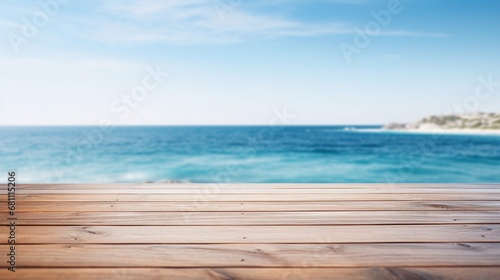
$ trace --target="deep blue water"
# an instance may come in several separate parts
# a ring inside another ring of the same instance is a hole
[[[340,126],[278,127],[196,127],[118,127],[103,131],[97,127],[0,127],[0,170],[6,174],[9,170],[16,170],[21,183],[79,182],[84,183],[117,182],[154,182],[177,181],[202,182],[392,182],[457,182],[500,183],[500,136],[433,135],[377,132],[373,131],[346,131]]]

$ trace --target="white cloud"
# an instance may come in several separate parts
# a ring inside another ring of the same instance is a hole
[[[349,34],[355,34],[356,27],[346,22],[334,21],[323,23],[306,22],[279,15],[252,12],[251,8],[244,1],[234,0],[176,0],[168,1],[146,0],[130,0],[124,1],[110,0],[98,7],[99,19],[83,17],[67,19],[75,24],[68,33],[74,33],[92,40],[97,40],[111,44],[120,43],[155,43],[162,42],[170,44],[221,44],[239,42],[257,39],[267,39],[281,37],[298,37]],[[385,36],[426,36],[435,37],[443,35],[438,33],[422,33],[400,30],[386,30],[380,35]],[[344,3],[344,0],[316,0],[324,2]],[[365,3],[365,0],[349,2],[355,4]],[[303,2],[298,0],[281,0],[291,2]],[[251,3],[253,8],[257,4]]]
[[[416,37],[446,37],[450,35],[443,33],[423,32],[416,32],[401,30],[390,30],[388,31],[384,31],[379,34],[382,36],[387,36]]]
[[[243,10],[242,3],[234,0],[234,4],[228,4],[222,0],[207,1],[203,0],[192,0],[161,2],[150,0],[142,1],[112,2],[104,5],[102,10],[112,14],[114,18],[107,23],[98,35],[99,39],[111,42],[154,42],[161,41],[172,43],[188,44],[193,43],[223,43],[240,41],[257,36],[271,37],[286,36],[306,36],[333,33],[340,28],[335,25],[335,29],[330,29],[326,26],[304,24],[304,23],[283,18],[252,14]]]
[[[5,20],[0,20],[0,29],[5,28],[20,28],[21,26],[22,25],[18,23],[13,21]]]
[[[178,0],[164,1],[148,0],[138,1],[134,0],[122,1],[112,1],[114,0],[106,2],[103,6],[104,10],[111,11],[111,12],[129,14],[138,17],[150,16],[153,15],[166,12],[170,14],[177,13],[178,16],[182,17],[194,13],[195,15],[198,7],[206,5],[208,1],[204,0]]]

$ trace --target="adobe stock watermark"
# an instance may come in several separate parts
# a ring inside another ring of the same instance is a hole
[[[372,38],[379,36],[382,32],[382,29],[387,27],[391,23],[393,16],[401,13],[404,8],[400,0],[389,0],[385,9],[378,11],[371,11],[372,20],[368,21],[362,29],[358,28],[355,28],[355,35],[352,43],[342,42],[341,41],[340,48],[347,62],[351,63],[353,55],[360,54],[362,50],[366,48],[371,44]],[[405,0],[409,2],[413,0]]]
[[[118,120],[124,120],[130,115],[132,111],[137,109],[150,95],[154,91],[162,84],[170,74],[161,70],[157,65],[156,68],[146,67],[146,74],[143,78],[141,84],[133,87],[129,93],[123,94],[112,102],[111,107],[111,111],[115,117],[101,119],[98,127],[90,129],[84,132],[82,138],[75,147],[70,148],[66,153],[64,161],[54,165],[53,170],[57,178],[62,179],[67,174],[72,171],[77,163],[81,162],[84,158],[86,153],[93,148],[101,144],[104,140],[106,134],[112,132],[114,126]]]
[[[385,178],[387,183],[394,187],[396,183],[403,183],[414,174],[415,170],[423,165],[423,159],[427,156],[432,156],[434,151],[440,149],[439,145],[445,143],[444,134],[443,132],[436,132],[412,144],[413,148],[409,149],[404,155],[399,157],[399,163],[397,171],[391,174],[385,174]],[[449,109],[444,112],[444,115],[460,115],[474,112],[480,109],[481,105],[499,92],[500,86],[500,82],[494,81],[492,73],[486,77],[481,75],[478,79],[478,83],[475,88],[473,93],[465,97],[461,102],[453,104]]]
[[[342,244],[336,244],[335,239],[328,235],[325,239],[321,238],[317,238],[316,247],[314,251],[302,260],[300,267],[296,267],[298,269],[286,271],[282,276],[281,279],[286,280],[306,280],[311,278],[310,274],[312,270],[317,269],[322,267],[320,263],[323,263],[333,255],[335,255],[344,248]]]
[[[281,110],[275,109],[273,113],[273,117],[269,120],[268,126],[261,128],[254,136],[244,139],[248,148],[248,150],[242,154],[247,157],[252,157],[262,149],[268,139],[272,138],[284,129],[286,125],[290,125],[297,116],[291,113],[285,105]],[[228,163],[222,171],[210,173],[210,176],[213,181],[204,185],[203,189],[197,191],[192,202],[192,209],[197,209],[206,205],[211,201],[215,200],[217,196],[221,194],[221,189],[230,184],[237,184],[232,180],[240,172],[242,167],[241,164]],[[190,220],[189,211],[183,211],[183,218],[186,223]]]
[[[213,0],[212,4],[214,9],[218,16],[219,20],[224,20],[228,14],[233,13],[237,8],[237,7],[241,5],[242,1],[243,0]]]
[[[147,99],[150,93],[157,89],[162,82],[169,76],[168,72],[163,72],[158,65],[155,69],[148,67],[146,69],[147,75],[144,76],[142,80],[142,84],[134,87],[129,94],[122,94],[119,99],[116,99],[112,104],[111,111],[119,116],[120,119],[124,120],[130,115],[131,111],[139,107],[141,103]]]
[[[296,115],[290,113],[285,105],[281,110],[275,109],[273,113],[273,116],[270,120],[268,126],[261,128],[254,136],[244,139],[249,150],[243,153],[247,157],[251,157],[256,155],[263,147],[268,139],[272,139],[275,135],[283,130],[286,125],[290,125],[296,117]],[[241,167],[239,164],[227,164],[225,170],[215,173],[209,175],[213,179],[213,183],[207,184],[203,190],[195,197],[194,206],[201,206],[207,203],[220,193],[221,186],[232,183],[232,178],[237,175]]]
[[[37,36],[41,28],[45,27],[59,12],[62,6],[67,4],[72,0],[42,0],[38,2],[39,10],[34,13],[31,18],[23,17],[22,19],[23,23],[19,32],[10,32],[8,36],[11,46],[16,54],[20,51],[20,47],[29,43],[29,41]]]
[[[473,94],[468,95],[467,97],[463,99],[462,103],[457,103],[453,104],[453,108],[446,111],[445,114],[460,114],[469,113],[478,110],[482,102],[488,100],[496,92],[496,88],[500,88],[500,82],[494,82],[492,73],[487,77],[481,76],[478,78],[479,82],[476,87]]]

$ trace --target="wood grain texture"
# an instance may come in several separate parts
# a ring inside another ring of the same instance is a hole
[[[201,192],[198,194],[42,194],[24,195],[20,194],[16,197],[21,201],[106,201],[110,202],[117,201],[128,201],[132,202],[141,201],[159,201],[168,202],[179,201],[190,202],[194,205],[202,205],[220,201],[242,202],[251,201],[278,201],[285,202],[308,201],[385,201],[389,200],[394,201],[440,201],[444,200],[449,201],[499,201],[500,194],[466,193],[426,194],[403,194],[399,193],[357,194],[350,193],[332,194],[309,194],[305,193],[293,194],[282,193],[270,194],[229,194],[205,193]],[[7,202],[7,195],[0,195],[0,202]]]
[[[167,245],[160,244],[142,245],[128,245],[124,244],[114,245],[90,245],[86,244],[50,245],[17,245],[19,268],[28,267],[201,267],[205,268],[226,267],[301,267],[309,261],[314,263],[314,267],[359,267],[382,266],[398,267],[413,266],[429,266],[433,267],[448,266],[500,266],[500,243],[408,243],[386,244],[344,244],[327,243],[323,244],[207,244]],[[5,253],[7,245],[0,245],[0,250]],[[8,263],[1,263],[0,267],[6,267]]]
[[[23,201],[18,205],[17,212],[128,212],[149,212],[153,211],[166,212],[218,212],[222,211],[229,212],[259,212],[263,211],[286,212],[319,211],[500,211],[500,201],[352,201],[318,202],[305,201],[292,203],[286,202],[270,202],[266,201],[240,202],[216,202],[197,204],[190,202],[169,202],[167,203],[158,201],[150,202],[145,201],[133,202],[110,202],[88,201],[59,201],[55,202],[35,201]],[[0,212],[8,212],[8,208],[2,207]]]
[[[62,184],[18,185],[16,200],[16,242],[17,273],[8,272],[6,259],[0,262],[0,279],[238,279],[426,279],[500,279],[500,185],[496,184],[259,184],[106,184],[102,185]],[[9,227],[1,226],[0,254],[6,256]],[[7,207],[0,207],[0,225],[7,225],[9,216]],[[0,204],[6,205],[6,189],[1,186]]]
[[[310,243],[315,244],[328,242],[335,243],[397,243],[464,242],[500,242],[500,225],[495,223],[490,225],[423,225],[365,226],[257,226],[22,226],[18,226],[17,244],[77,244],[81,243],[90,244],[179,244],[264,243],[287,244],[301,243],[305,244]],[[0,236],[7,236],[8,228],[3,226],[0,230]],[[6,244],[6,240],[1,240],[2,244]]]
[[[419,212],[411,211],[334,211],[330,212],[186,212],[182,213],[176,212],[29,212],[17,213],[17,225],[134,225],[138,226],[155,225],[173,226],[194,225],[349,225],[362,224],[366,225],[421,224],[490,224],[499,222],[500,211],[463,211],[439,212],[433,211],[429,212],[423,211]],[[0,213],[0,220],[5,224],[9,213]]]
[[[412,279],[419,280],[493,280],[500,279],[500,268],[490,267],[445,267],[441,268],[431,267],[379,267],[357,268],[316,268],[307,264],[301,268],[209,268],[205,269],[193,268],[87,268],[21,268],[15,274],[5,270],[0,270],[0,280],[65,280],[69,279],[76,280],[100,280],[104,279],[115,280],[133,280],[137,279],[146,280],[168,279],[191,280],[202,280],[206,279],[215,280],[299,280],[396,280]]]
[[[39,190],[43,189],[48,190],[60,190],[83,189],[81,190],[93,189],[97,190],[104,189],[194,189],[198,190],[215,189],[308,189],[380,189],[391,188],[395,189],[416,188],[453,189],[455,190],[464,189],[468,190],[477,188],[482,189],[489,188],[494,189],[498,189],[500,184],[479,184],[435,183],[413,183],[395,184],[385,183],[381,184],[361,183],[344,183],[340,184],[334,183],[228,183],[150,183],[122,183],[120,184],[22,184],[22,190]],[[5,185],[1,185],[0,190],[5,190]]]
[[[500,189],[485,188],[483,189],[462,189],[456,190],[441,188],[422,188],[382,188],[360,189],[330,189],[322,188],[300,189],[269,189],[257,188],[253,189],[249,188],[211,189],[204,190],[188,188],[184,189],[172,189],[168,188],[164,189],[81,189],[59,190],[48,190],[40,189],[26,190],[22,188],[17,191],[18,194],[91,194],[95,195],[104,194],[166,194],[217,195],[236,195],[259,194],[265,195],[270,194],[276,195],[313,194],[325,194],[329,195],[344,194],[451,194],[467,194],[471,193],[478,194],[500,194]]]

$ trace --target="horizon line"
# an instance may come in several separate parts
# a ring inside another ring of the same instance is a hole
[[[271,127],[275,126],[284,127],[291,127],[314,126],[377,126],[382,126],[385,124],[286,124],[280,125],[258,124],[132,124],[128,125],[124,124],[118,125],[111,125],[111,127]],[[40,125],[22,124],[18,124],[8,125],[2,124],[0,127],[98,127],[102,125],[96,124],[48,124]]]

